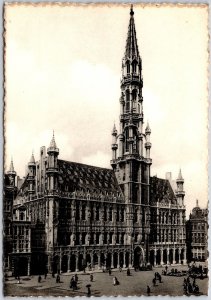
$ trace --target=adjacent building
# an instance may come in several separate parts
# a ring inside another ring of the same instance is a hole
[[[133,9],[131,9],[125,52],[122,62],[122,72],[120,104],[120,121],[118,133],[115,124],[112,133],[112,152],[111,169],[97,167],[63,160],[59,158],[59,149],[56,144],[54,134],[48,148],[41,147],[39,160],[35,160],[33,153],[28,165],[28,173],[13,202],[13,245],[10,251],[10,263],[13,273],[39,274],[46,271],[54,273],[58,271],[67,272],[83,270],[85,268],[99,269],[104,268],[134,267],[139,268],[148,264],[155,265],[186,263],[186,242],[184,192],[184,180],[180,170],[176,183],[176,191],[174,191],[169,180],[150,176],[150,170],[152,162],[150,151],[152,145],[150,140],[151,130],[148,124],[144,127],[143,101],[142,88],[143,88],[142,63],[137,43]]]
[[[208,230],[208,210],[207,208],[203,209],[200,208],[198,204],[198,200],[196,200],[196,208],[195,206],[190,214],[189,219],[187,222],[187,254],[188,262],[195,261],[204,261],[208,259],[208,234],[207,236]]]

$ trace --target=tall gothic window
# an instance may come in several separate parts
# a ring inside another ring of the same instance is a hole
[[[109,221],[112,221],[112,207],[110,207],[109,210]]]
[[[76,220],[80,220],[80,208],[79,203],[76,203]]]
[[[97,204],[96,209],[96,219],[98,222],[99,218],[99,206]]]
[[[129,112],[130,108],[130,91],[128,90],[126,90],[126,112]]]
[[[128,61],[126,62],[127,74],[131,73],[130,72],[130,61]]]
[[[128,129],[126,129],[125,134],[125,152],[128,152],[129,150],[129,142],[128,141],[129,137],[129,133]]]
[[[132,72],[135,73],[136,73],[137,69],[137,62],[135,59],[132,63]]]
[[[86,208],[84,204],[82,206],[82,220],[86,220]]]

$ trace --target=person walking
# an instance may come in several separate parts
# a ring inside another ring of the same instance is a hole
[[[93,274],[90,274],[90,281],[93,282]]]
[[[60,276],[61,275],[57,274],[56,279],[56,283],[60,283]]]
[[[91,285],[89,284],[85,287],[87,287],[87,297],[91,297],[91,288],[90,290]]]
[[[38,283],[40,283],[42,278],[41,277],[39,274],[38,279]]]
[[[127,272],[127,276],[130,276],[130,269],[128,267]]]
[[[155,285],[156,287],[156,279],[154,277],[152,281],[154,287]]]
[[[111,272],[112,274],[110,267],[109,269],[109,275],[111,275]]]
[[[149,285],[147,285],[147,295],[150,296],[151,291]]]

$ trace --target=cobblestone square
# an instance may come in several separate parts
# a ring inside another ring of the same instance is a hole
[[[121,271],[117,270],[112,271],[111,275],[108,273],[99,272],[93,273],[94,281],[90,283],[90,273],[78,273],[79,280],[78,283],[78,289],[74,292],[69,286],[70,280],[74,273],[66,274],[61,275],[61,283],[56,283],[56,278],[52,278],[52,276],[48,274],[47,279],[42,278],[41,283],[38,283],[38,276],[34,276],[21,278],[21,282],[19,285],[16,279],[12,278],[9,278],[5,285],[5,295],[8,296],[64,296],[87,296],[87,285],[91,283],[91,295],[96,297],[105,295],[106,296],[116,296],[120,295],[125,296],[136,296],[147,295],[146,290],[148,284],[150,287],[152,296],[157,295],[165,295],[180,296],[184,295],[183,288],[183,284],[184,276],[179,277],[167,276],[162,276],[162,282],[153,286],[152,281],[155,272],[161,273],[164,268],[155,268],[151,271],[137,271],[131,270],[131,276],[127,276],[126,270]],[[199,295],[207,295],[208,278],[201,280],[197,278],[196,282],[199,287]],[[120,285],[116,286],[113,285],[113,277],[115,276],[119,279]],[[186,266],[180,266],[179,270],[187,270]]]

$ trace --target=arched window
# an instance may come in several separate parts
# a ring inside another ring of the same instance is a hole
[[[20,215],[20,220],[24,220],[24,212],[21,212]]]
[[[82,220],[86,220],[86,209],[85,205],[82,205]]]
[[[130,91],[128,90],[126,90],[126,111],[127,113],[130,109]]]
[[[126,129],[125,134],[125,152],[128,152],[129,150],[129,142],[128,141],[129,137],[129,133],[128,129]]]
[[[96,219],[98,222],[99,218],[99,206],[97,204],[96,209]]]
[[[136,207],[134,217],[134,222],[136,223],[138,220],[138,211]]]
[[[137,62],[135,59],[132,63],[132,72],[135,73],[136,73],[137,69]]]
[[[109,221],[112,221],[112,207],[110,207],[109,210]]]
[[[131,73],[130,72],[130,61],[128,61],[126,62],[127,74]]]
[[[137,90],[135,88],[132,92],[132,99],[133,101],[136,100],[137,96]]]

